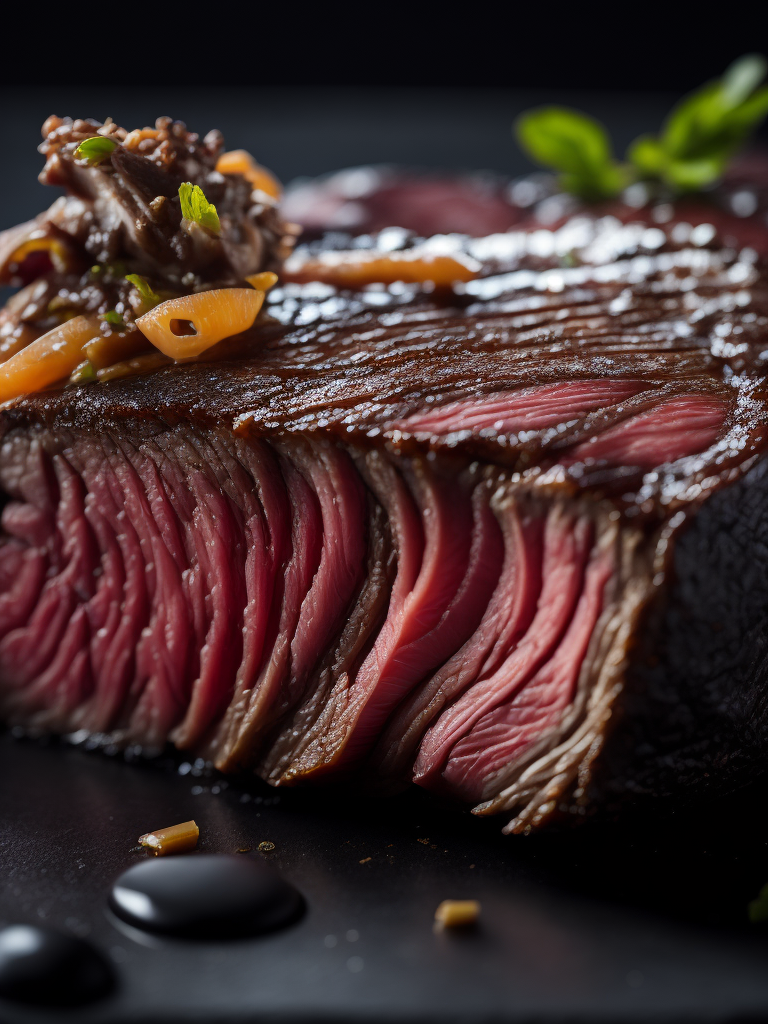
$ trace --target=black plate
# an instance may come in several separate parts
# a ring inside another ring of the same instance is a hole
[[[768,877],[765,827],[749,809],[765,806],[765,792],[742,792],[715,816],[653,823],[637,831],[594,825],[550,836],[503,837],[499,820],[483,821],[443,807],[418,790],[384,801],[341,792],[275,791],[209,775],[180,774],[176,764],[133,763],[60,745],[14,740],[7,734],[0,739],[1,915],[4,920],[47,924],[85,936],[110,957],[120,978],[115,996],[69,1016],[81,1021],[225,1021],[398,1021],[451,1022],[588,1020],[635,1021],[765,1019],[768,1015],[768,932],[747,923],[746,904]],[[146,855],[135,848],[139,834],[191,818],[201,826],[200,851],[231,852],[251,847],[244,856],[265,856],[306,895],[308,911],[299,922],[280,932],[254,939],[211,943],[160,939],[131,930],[109,915],[105,901],[110,884],[121,871]],[[478,898],[482,904],[481,925],[467,935],[433,931],[434,908],[445,898]],[[33,1014],[2,1005],[1,1020],[66,1019],[67,1014]],[[274,852],[259,854],[261,842],[274,843]]]

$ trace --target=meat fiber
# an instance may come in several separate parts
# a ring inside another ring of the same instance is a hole
[[[768,288],[760,241],[766,229],[714,207],[628,209],[574,210],[547,228],[536,217],[523,229],[487,237],[443,236],[426,243],[436,251],[462,253],[482,263],[479,279],[440,293],[403,285],[345,294],[328,285],[283,283],[270,294],[269,316],[212,361],[171,366],[144,377],[38,393],[7,405],[1,414],[0,485],[5,495],[0,544],[0,712],[14,726],[152,750],[167,743],[210,759],[223,771],[253,770],[274,785],[352,777],[398,786],[410,781],[470,803],[478,814],[505,813],[514,833],[644,796],[688,796],[734,784],[763,765],[768,727],[768,494],[765,362],[768,357]]]

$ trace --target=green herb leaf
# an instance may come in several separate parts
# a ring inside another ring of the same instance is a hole
[[[768,884],[761,889],[757,898],[749,903],[747,908],[749,919],[752,923],[761,923],[768,920]]]
[[[728,69],[720,80],[708,83],[685,98],[671,112],[658,139],[644,136],[635,141],[627,154],[641,177],[658,178],[677,191],[697,190],[712,184],[720,178],[735,152],[768,113],[768,87],[758,88],[766,73],[766,61],[760,56],[753,55],[741,58]]]
[[[97,380],[97,374],[94,366],[91,362],[86,360],[77,367],[71,374],[69,379],[71,383],[87,383]]]
[[[161,299],[153,290],[145,278],[137,274],[129,274],[124,278],[136,287],[144,301],[145,305],[153,307],[160,303]]]
[[[80,144],[75,152],[76,156],[87,161],[90,165],[95,166],[105,160],[110,156],[117,146],[117,142],[108,137],[102,136],[97,136],[85,140]]]
[[[538,162],[561,172],[561,183],[565,189],[588,198],[601,198],[616,195],[628,181],[625,169],[613,159],[609,138],[603,126],[591,117],[570,109],[558,107],[544,107],[527,112],[517,119],[515,130],[518,139],[525,150]]]
[[[659,181],[669,190],[680,193],[706,188],[721,178],[734,154],[768,113],[768,86],[760,86],[768,71],[768,62],[760,55],[746,55],[731,65],[720,79],[706,84],[682,100],[670,113],[659,136],[644,135],[633,141],[627,153],[629,167],[613,159],[608,135],[598,121],[579,112],[559,107],[539,108],[523,114],[516,123],[515,131],[522,146],[537,162],[559,170],[561,187],[588,200],[614,196],[635,179]]]
[[[667,163],[666,153],[658,140],[649,134],[637,138],[628,149],[627,157],[642,175],[646,177],[656,177],[662,173]]]
[[[125,324],[121,315],[114,309],[102,314],[102,319],[111,325],[120,328],[125,328]]]
[[[723,99],[733,108],[746,101],[764,79],[768,70],[768,63],[762,55],[756,54],[750,54],[738,59],[724,73],[722,81]]]
[[[187,220],[195,222],[213,234],[219,234],[221,229],[216,207],[208,202],[201,188],[186,181],[179,188],[179,195],[181,203],[182,216]]]

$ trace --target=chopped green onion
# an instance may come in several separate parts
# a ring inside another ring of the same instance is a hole
[[[155,293],[145,278],[137,274],[129,274],[124,277],[128,281],[138,290],[145,304],[152,307],[158,304],[161,300],[159,296]]]
[[[125,328],[125,324],[121,315],[114,309],[102,314],[102,319],[111,325],[121,328]]]
[[[219,234],[221,229],[216,207],[208,202],[201,188],[189,182],[183,182],[179,188],[179,196],[181,204],[182,215],[184,219],[197,223],[213,234]]]
[[[109,158],[117,146],[117,142],[108,137],[102,136],[97,136],[85,140],[80,144],[75,152],[76,156],[87,161],[92,167]]]
[[[72,373],[69,378],[71,383],[87,383],[97,380],[97,374],[94,366],[90,361],[86,360],[77,367]]]

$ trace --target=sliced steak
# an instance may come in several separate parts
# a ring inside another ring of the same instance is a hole
[[[754,225],[691,207],[660,225],[658,210],[579,211],[547,228],[539,221],[497,236],[435,238],[432,249],[466,254],[482,264],[480,277],[445,293],[397,284],[348,294],[323,284],[285,284],[270,293],[269,317],[208,362],[173,365],[142,377],[42,392],[10,404],[0,413],[0,484],[6,496],[0,543],[0,713],[14,725],[157,749],[167,742],[213,760],[221,770],[252,769],[277,786],[321,778],[376,779],[390,785],[414,782],[470,802],[478,813],[507,813],[511,832],[640,797],[721,788],[762,767],[768,727],[764,679],[768,641],[768,522],[766,507],[768,280]]]

